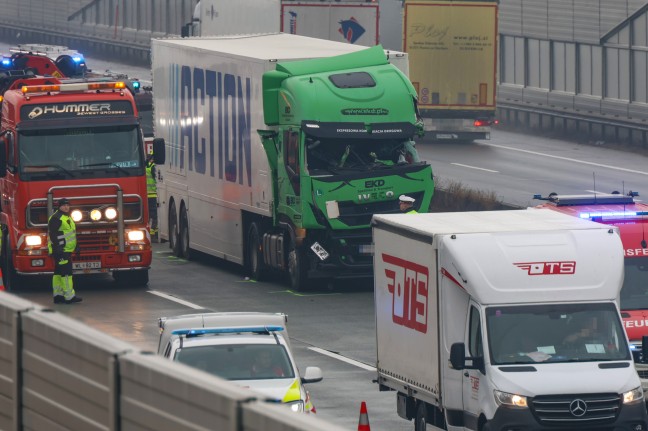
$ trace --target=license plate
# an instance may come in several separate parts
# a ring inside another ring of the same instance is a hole
[[[360,254],[369,255],[373,255],[374,251],[374,247],[373,244],[368,244],[370,245],[359,245],[359,252]]]
[[[92,269],[100,269],[101,267],[101,262],[73,262],[73,270]]]

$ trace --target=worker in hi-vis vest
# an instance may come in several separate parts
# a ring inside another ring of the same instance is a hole
[[[405,195],[400,195],[399,198],[399,208],[401,212],[401,213],[412,214],[416,214],[418,213],[414,208],[415,199],[409,196]]]
[[[82,298],[76,295],[73,285],[73,274],[72,253],[79,253],[78,243],[76,237],[76,227],[74,222],[70,215],[70,204],[67,198],[61,198],[58,202],[58,209],[52,214],[48,220],[48,248],[49,254],[54,258],[54,273],[52,281],[53,293],[53,302],[56,304],[69,304],[81,302]]]
[[[153,152],[151,151],[147,157],[146,170],[147,190],[150,224],[151,227],[150,232],[152,238],[156,238],[158,231],[157,191],[156,178],[156,170],[153,158]]]

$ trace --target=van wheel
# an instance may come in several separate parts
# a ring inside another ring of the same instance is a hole
[[[263,281],[266,277],[267,273],[267,269],[264,262],[260,234],[258,224],[253,222],[250,226],[247,239],[247,247],[248,251],[247,262],[248,270],[252,279],[259,281]]]
[[[421,401],[418,404],[415,421],[415,431],[426,431],[427,417],[427,408],[426,403]]]
[[[308,265],[308,261],[303,248],[298,248],[293,244],[288,255],[288,271],[291,289],[298,291],[302,291],[306,289]]]
[[[178,227],[177,214],[176,207],[174,202],[172,202],[169,209],[168,224],[168,232],[169,246],[172,250],[174,254],[179,257],[178,238]]]
[[[189,233],[188,218],[186,207],[182,207],[180,214],[179,241],[178,240],[179,246],[180,256],[186,259],[190,259]]]

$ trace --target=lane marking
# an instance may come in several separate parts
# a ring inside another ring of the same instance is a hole
[[[366,370],[375,372],[376,368],[366,364],[343,356],[320,348],[314,347],[308,347],[308,349],[321,354],[347,363]]]
[[[322,293],[311,293],[313,294],[305,293],[301,293],[288,289],[287,290],[273,291],[271,291],[267,292],[271,294],[280,293],[284,293],[299,297],[321,296],[325,296],[338,295],[342,294],[340,292]]]
[[[499,171],[483,168],[457,163],[451,163],[451,165],[452,165],[469,168],[493,173],[499,173]]]
[[[608,165],[592,162],[584,161],[576,159],[560,156],[553,155],[527,150],[489,143],[481,143],[484,145],[504,149],[521,152],[529,154],[535,155],[578,163],[593,166],[599,167],[626,172],[644,175],[648,176],[648,172],[641,171],[619,167]]]
[[[168,294],[163,293],[158,291],[151,290],[147,292],[163,298],[186,306],[190,308],[197,309],[205,309],[205,307],[200,306],[196,304],[194,304],[188,301],[183,300]]]

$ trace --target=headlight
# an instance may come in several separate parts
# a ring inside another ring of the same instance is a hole
[[[623,403],[626,404],[630,404],[641,401],[644,398],[643,393],[642,387],[640,386],[623,394]]]
[[[301,400],[293,402],[287,403],[286,403],[291,409],[294,412],[303,412],[304,410],[304,402]]]
[[[140,230],[136,230],[132,231],[128,231],[127,235],[129,241],[140,241],[144,239],[144,232]]]
[[[90,214],[90,218],[94,221],[98,221],[101,219],[102,215],[101,216],[101,211],[97,209],[93,209]]]
[[[27,235],[25,238],[25,242],[27,246],[40,246],[42,243],[42,239],[40,235]]]
[[[112,220],[116,218],[117,216],[117,212],[115,208],[111,207],[110,207],[106,209],[104,213],[105,217],[109,220]]]
[[[82,218],[82,212],[79,210],[73,210],[70,215],[74,222],[79,222]]]
[[[495,400],[498,405],[504,405],[524,408],[528,407],[527,402],[527,397],[521,395],[513,394],[508,393],[495,390],[494,391]]]

